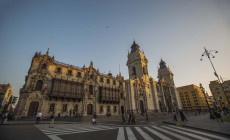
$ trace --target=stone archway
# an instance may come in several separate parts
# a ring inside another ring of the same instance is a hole
[[[142,113],[146,112],[144,110],[144,105],[142,100],[140,100],[140,107],[141,113]]]
[[[88,104],[87,107],[87,115],[93,115],[93,105],[92,104]]]
[[[28,112],[28,116],[36,116],[38,110],[39,102],[37,101],[32,101],[30,104]]]

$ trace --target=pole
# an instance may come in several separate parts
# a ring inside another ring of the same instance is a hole
[[[214,117],[212,113],[209,105],[207,99],[207,97],[206,97],[204,89],[201,83],[200,82],[200,87],[205,97],[205,100],[207,104],[210,114],[210,119],[212,119]]]
[[[210,54],[206,48],[204,46],[205,52],[205,53],[209,59],[214,71],[214,75],[218,78],[218,81],[222,89],[228,103],[228,106],[230,106],[229,98],[228,97],[225,91],[220,79],[218,75],[212,62],[209,54]],[[221,104],[221,106],[222,106],[222,105]]]

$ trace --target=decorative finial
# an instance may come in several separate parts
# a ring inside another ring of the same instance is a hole
[[[46,53],[47,56],[49,53],[49,49],[51,45],[52,35],[50,38],[48,49]]]

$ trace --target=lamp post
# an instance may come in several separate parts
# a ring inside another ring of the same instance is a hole
[[[214,71],[214,75],[216,76],[221,87],[225,96],[229,106],[230,106],[229,98],[228,97],[225,91],[221,81],[217,73],[213,64],[211,60],[211,57],[214,58],[216,57],[211,53],[213,52],[218,53],[218,51],[214,50],[207,50],[204,46],[204,50],[206,50],[202,53],[200,61],[204,60],[201,58],[204,57],[206,55],[208,58],[212,66]]]
[[[212,119],[214,117],[212,113],[209,105],[207,99],[205,92],[205,90],[200,82],[200,88],[202,91],[204,95],[205,99],[206,102],[210,113],[210,119]]]

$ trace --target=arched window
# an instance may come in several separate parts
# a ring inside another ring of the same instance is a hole
[[[46,64],[43,64],[42,67],[42,69],[46,69]]]
[[[41,91],[40,90],[42,89],[43,84],[42,80],[38,80],[36,84],[35,90]]]
[[[93,94],[93,86],[91,84],[89,87],[89,92],[92,96]]]
[[[132,69],[132,75],[136,75],[136,68],[134,66]]]
[[[55,105],[56,104],[52,103],[50,105],[49,111],[54,111]]]

